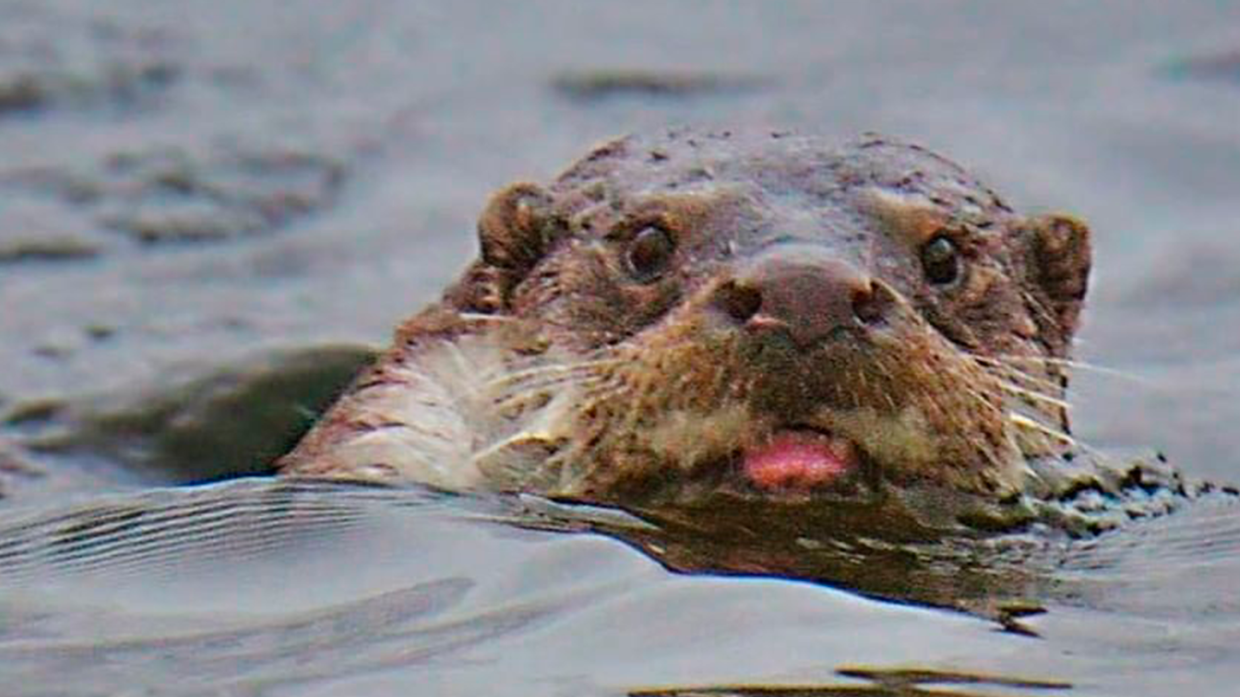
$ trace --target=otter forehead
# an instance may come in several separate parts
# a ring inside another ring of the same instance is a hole
[[[843,209],[858,207],[871,190],[879,189],[971,215],[1001,215],[1013,212],[993,191],[956,164],[920,146],[872,134],[836,145],[821,138],[768,132],[730,131],[703,133],[669,131],[656,136],[628,136],[602,144],[560,176],[553,188],[562,192],[587,189],[591,197],[620,202],[662,193],[703,191],[729,186],[801,207],[830,206]]]
[[[799,240],[824,245],[864,265],[875,255],[871,239],[880,237],[879,245],[918,246],[948,225],[969,225],[981,239],[1014,217],[1014,212],[994,192],[956,164],[917,145],[872,135],[835,145],[820,138],[765,132],[737,132],[697,133],[670,131],[656,136],[629,136],[602,144],[560,176],[552,187],[567,216],[589,220],[579,227],[604,233],[628,217],[638,225],[657,214],[669,214],[708,230],[713,243],[728,243],[737,251],[781,241]]]

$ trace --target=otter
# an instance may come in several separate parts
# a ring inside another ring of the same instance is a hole
[[[817,137],[774,132],[673,130],[655,135],[622,137],[596,147],[549,184],[515,183],[494,194],[476,226],[481,253],[439,299],[399,327],[392,344],[278,465],[282,475],[419,483],[450,490],[497,490],[600,503],[689,502],[722,493],[755,500],[810,502],[874,497],[891,490],[928,490],[998,501],[1026,492],[1047,463],[1067,462],[1075,451],[1065,395],[1073,336],[1078,327],[1091,267],[1090,228],[1071,214],[1020,214],[964,168],[922,146],[871,134],[837,146]]]

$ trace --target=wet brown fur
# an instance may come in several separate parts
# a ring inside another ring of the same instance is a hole
[[[690,499],[737,484],[723,465],[732,454],[791,424],[845,435],[866,453],[868,486],[936,486],[999,497],[1020,488],[1025,458],[1059,454],[1069,447],[1065,363],[1084,299],[1090,262],[1089,229],[1075,217],[1019,215],[960,167],[919,147],[871,135],[836,148],[815,138],[778,134],[674,131],[652,138],[628,137],[600,145],[546,187],[521,182],[497,192],[479,220],[480,254],[444,297],[399,327],[392,346],[282,463],[284,474],[422,481],[450,488],[495,487],[607,502],[640,497]],[[720,316],[714,299],[755,253],[790,241],[826,250],[868,275],[890,298],[891,308],[882,329],[796,351],[777,341],[753,341]],[[667,271],[655,279],[636,279],[624,260],[635,235],[652,225],[671,234],[676,250]],[[923,278],[917,249],[936,236],[949,236],[963,256],[965,275],[952,287],[936,288]]]

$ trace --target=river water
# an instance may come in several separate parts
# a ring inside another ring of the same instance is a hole
[[[1076,436],[1104,451],[1156,447],[1192,477],[1240,483],[1240,245],[1240,8],[1224,2],[1041,3],[783,2],[357,2],[0,0],[0,452],[0,683],[5,694],[690,694],[823,694],[937,694],[1230,695],[1240,675],[1238,519],[1225,503],[1208,503],[1064,550],[1013,585],[1006,574],[921,573],[863,554],[845,583],[683,572],[605,512],[536,514],[513,504],[419,493],[288,486],[260,479],[192,488],[159,488],[253,470],[307,414],[265,409],[294,401],[311,412],[397,321],[434,296],[473,253],[472,223],[488,192],[514,179],[546,180],[595,141],[620,133],[675,125],[767,125],[842,137],[873,129],[921,142],[967,165],[1024,210],[1070,210],[1094,229],[1096,269],[1073,388]],[[989,598],[1025,598],[1045,612],[1013,625],[982,609]]]

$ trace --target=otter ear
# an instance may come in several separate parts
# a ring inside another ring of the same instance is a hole
[[[1076,330],[1087,290],[1092,257],[1089,227],[1078,218],[1060,214],[1048,214],[1029,219],[1022,227],[1028,239],[1027,267],[1029,279],[1052,314],[1065,346]]]
[[[546,253],[550,242],[545,230],[548,220],[552,197],[543,189],[534,183],[518,182],[505,187],[492,196],[478,221],[478,231],[482,261],[491,266],[523,277]]]
[[[550,213],[552,201],[550,194],[536,184],[520,182],[505,187],[492,196],[480,217],[477,225],[481,258],[469,268],[465,277],[449,295],[459,305],[481,312],[497,312],[506,308],[511,291],[548,252],[555,237]]]

